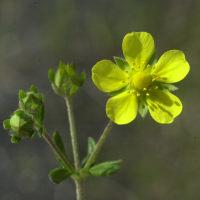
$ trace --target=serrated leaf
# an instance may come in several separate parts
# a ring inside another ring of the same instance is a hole
[[[26,95],[24,91],[22,90],[20,90],[19,93],[19,99],[21,99],[25,97]]]
[[[66,168],[57,168],[53,170],[49,173],[49,176],[52,181],[53,182],[57,184],[61,183],[63,181],[72,175],[71,174]]]
[[[89,169],[89,173],[95,176],[109,176],[115,174],[120,168],[120,166],[119,165],[115,165],[120,163],[124,161],[121,158],[121,160],[114,161],[110,161],[102,163],[99,164],[94,166]]]
[[[84,167],[84,166],[88,160],[93,151],[94,151],[96,144],[95,140],[91,137],[89,137],[88,140],[88,146],[87,155],[83,160],[81,164],[82,167]],[[95,161],[94,159],[94,161],[93,164]]]
[[[80,78],[80,86],[82,86],[86,78],[86,73],[87,72],[83,71]]]
[[[79,86],[77,85],[73,85],[70,90],[70,95],[74,95],[79,89]]]
[[[130,71],[131,69],[131,68],[127,61],[124,59],[118,57],[114,57],[114,59],[116,63],[123,71],[127,70]]]
[[[50,82],[54,82],[55,78],[55,72],[51,69],[49,69],[48,75]]]
[[[38,91],[36,87],[35,86],[31,86],[30,88],[30,92],[38,93]]]
[[[139,97],[139,102],[138,100],[139,105],[138,106],[138,110],[142,117],[144,118],[147,113],[148,109],[148,106],[146,100],[146,96],[144,93],[142,96],[142,93]]]
[[[3,126],[5,130],[9,129],[10,127],[10,119],[7,119],[3,121]]]
[[[13,143],[19,143],[21,140],[22,139],[16,136],[12,136],[11,141]]]

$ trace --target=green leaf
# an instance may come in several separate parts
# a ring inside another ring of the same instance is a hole
[[[42,101],[44,104],[44,94],[41,94]]]
[[[71,68],[67,68],[68,72],[68,73],[73,84],[78,85],[80,85],[80,79],[76,72]]]
[[[21,138],[16,136],[14,136],[11,138],[11,142],[14,143],[19,143],[21,140]]]
[[[67,156],[66,153],[64,145],[62,141],[62,139],[59,133],[57,132],[59,131],[55,131],[53,134],[53,140],[56,145],[63,154],[63,155]]]
[[[24,91],[22,90],[20,90],[19,93],[19,99],[21,99],[25,97],[26,97],[26,95]]]
[[[83,71],[80,78],[80,86],[82,86],[86,78],[86,73],[87,72]]]
[[[159,87],[158,88],[158,89],[166,91],[173,91],[178,90],[178,87],[175,86],[169,83],[165,83],[157,82],[155,81],[154,85]]]
[[[41,137],[42,137],[43,131],[43,127],[39,129],[38,132],[38,136]]]
[[[38,104],[34,104],[31,106],[31,110],[34,110],[38,108],[40,106]]]
[[[151,72],[149,71],[151,71],[153,66],[157,63],[157,59],[156,48],[155,48],[153,53],[148,63],[147,64],[147,65],[151,65],[150,66],[147,71]]]
[[[55,72],[51,69],[49,69],[48,75],[50,82],[54,82],[55,78]]]
[[[144,118],[147,113],[148,109],[148,106],[146,100],[146,95],[145,94],[141,94],[139,97],[139,101],[137,102],[139,102],[138,109],[139,112],[143,118]]]
[[[10,129],[10,119],[7,119],[3,121],[3,126],[5,130]]]
[[[71,176],[71,173],[65,168],[57,168],[53,170],[49,173],[50,180],[51,179],[54,183],[58,184],[65,180],[66,179]]]
[[[120,166],[115,164],[118,164],[124,161],[123,159],[115,161],[110,161],[102,163],[99,164],[94,166],[89,169],[89,173],[95,176],[109,176],[115,174],[120,168]]]
[[[76,71],[76,67],[74,63],[70,63],[72,64],[69,64],[69,67],[75,71]]]
[[[70,95],[74,95],[79,89],[79,86],[75,85],[74,84],[70,90]]]
[[[30,92],[38,93],[38,91],[36,87],[35,86],[31,86],[30,88]]]
[[[127,70],[130,71],[131,69],[131,68],[127,61],[124,59],[118,57],[114,57],[114,59],[116,63],[123,71]]]
[[[38,117],[41,123],[40,125],[43,125],[44,118],[45,112],[45,110],[44,103],[38,112]]]
[[[92,137],[89,137],[88,140],[88,146],[87,155],[83,160],[81,164],[82,167],[84,167],[84,166],[88,160],[90,156],[94,150],[96,145],[96,143]],[[94,159],[94,161],[93,164],[95,161]]]
[[[14,114],[19,115],[25,112],[22,110],[16,110],[14,113]]]

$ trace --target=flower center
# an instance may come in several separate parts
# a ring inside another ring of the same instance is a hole
[[[150,74],[143,71],[140,71],[136,73],[132,76],[132,83],[135,88],[135,89],[142,90],[147,89],[151,83],[152,81],[151,76]]]

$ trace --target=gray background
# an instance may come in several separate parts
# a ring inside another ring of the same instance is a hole
[[[87,139],[90,135],[97,141],[108,121],[105,111],[105,107],[108,96],[100,91],[93,83],[91,79],[91,70],[95,63],[104,59],[113,60],[113,56],[123,56],[121,46],[123,38],[127,33],[134,31],[145,31],[151,33],[155,41],[158,57],[168,50],[177,49],[183,51],[192,69],[184,80],[176,84],[180,89],[173,93],[180,98],[183,104],[183,111],[172,124],[166,125],[159,124],[152,119],[149,114],[143,120],[139,115],[131,124],[114,127],[98,158],[97,162],[125,158],[120,171],[112,177],[88,177],[85,188],[87,200],[109,200],[113,199],[120,200],[186,200],[190,199],[195,200],[200,199],[200,136],[199,131],[200,107],[199,102],[200,94],[199,90],[200,62],[200,1],[190,0],[98,0],[89,1],[83,0],[0,0],[0,121],[9,118],[10,114],[18,108],[18,91],[22,89],[28,92],[30,85],[35,85],[46,97],[45,104],[46,108],[45,127],[51,135],[56,128],[63,137],[69,157],[73,160],[65,101],[53,92],[47,76],[49,68],[56,70],[61,59],[64,63],[75,61],[79,75],[84,68],[87,73],[87,79],[82,89],[73,98],[80,154],[81,159],[86,155]],[[31,140],[24,140],[19,144],[11,144],[8,132],[1,127],[0,142],[0,200],[19,200],[23,199],[34,200],[71,200],[75,200],[74,183],[69,179],[58,185],[54,185],[48,178],[48,172],[59,166],[51,150],[42,137],[40,140],[37,135]]]

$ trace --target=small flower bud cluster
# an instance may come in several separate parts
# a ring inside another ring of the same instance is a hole
[[[60,62],[60,64],[56,73],[51,69],[49,71],[49,79],[52,85],[52,87],[56,94],[60,95],[65,97],[69,95],[74,95],[84,83],[86,76],[86,72],[85,74],[84,70],[80,77],[78,76],[76,72],[76,68],[74,64],[68,64],[66,65],[62,62]]]
[[[30,92],[25,93],[23,90],[20,90],[19,95],[19,109],[15,111],[12,115],[10,119],[4,120],[3,125],[4,125],[4,129],[9,129],[10,130],[10,134],[12,137],[11,142],[16,143],[20,143],[21,139],[29,137],[31,140],[35,133],[34,127],[36,127],[39,131],[41,133],[43,125],[44,111],[44,98],[43,94],[39,95],[37,91],[37,88],[31,85]]]

